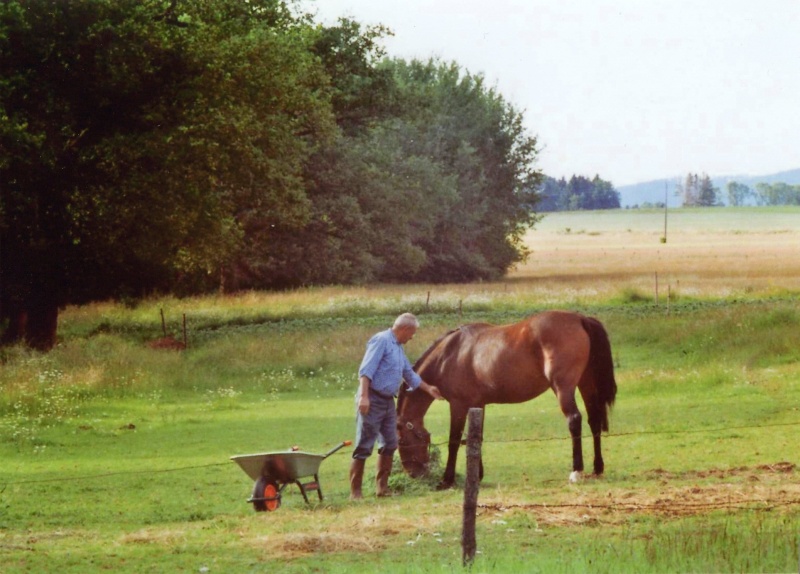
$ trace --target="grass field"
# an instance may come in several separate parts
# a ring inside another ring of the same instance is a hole
[[[519,405],[488,406],[483,453],[487,473],[479,497],[476,572],[797,572],[799,565],[800,486],[797,447],[800,430],[800,266],[794,253],[800,243],[800,210],[743,209],[673,210],[664,244],[664,212],[630,211],[549,214],[527,238],[533,257],[503,281],[466,285],[337,287],[182,300],[154,298],[133,308],[111,302],[66,310],[61,317],[59,346],[46,356],[17,348],[0,350],[0,572],[350,572],[461,572],[460,536],[464,455],[459,460],[459,488],[437,493],[431,481],[412,481],[397,471],[391,480],[401,497],[348,502],[348,448],[328,458],[319,468],[325,501],[307,506],[293,484],[286,489],[280,510],[256,514],[245,501],[253,485],[229,457],[235,454],[283,450],[295,445],[319,453],[353,436],[355,373],[366,339],[403,310],[418,312],[423,326],[406,351],[412,360],[449,327],[475,320],[510,321],[536,310],[557,307],[589,312],[602,320],[611,334],[620,391],[604,446],[606,475],[568,485],[571,458],[566,426],[552,395]],[[152,348],[149,343],[162,337],[160,311],[164,309],[170,334],[179,339],[183,313],[187,318],[189,348],[184,351]],[[447,404],[436,403],[425,420],[438,449],[447,438]],[[375,461],[371,459],[366,484],[371,488]]]

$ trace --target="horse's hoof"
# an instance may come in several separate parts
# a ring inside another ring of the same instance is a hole
[[[579,471],[572,471],[569,476],[569,482],[572,483],[576,483],[581,482],[582,478],[582,473]]]
[[[437,485],[436,489],[437,491],[441,491],[450,489],[454,488],[454,482],[446,482],[442,481]]]

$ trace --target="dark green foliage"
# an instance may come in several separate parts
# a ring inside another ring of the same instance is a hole
[[[243,4],[232,0],[181,3],[178,14],[166,19],[162,2],[79,0],[67,3],[4,3],[0,12],[2,46],[0,110],[11,121],[2,123],[2,220],[3,314],[11,320],[12,334],[45,349],[54,342],[56,308],[63,304],[161,289],[195,291],[214,273],[261,220],[303,224],[309,208],[302,180],[302,167],[316,139],[332,131],[330,106],[314,92],[326,82],[303,38],[304,28],[290,17],[282,3],[268,0]]]
[[[345,21],[335,34],[326,31],[316,49],[335,49],[332,81],[335,107],[348,109],[336,118],[342,128],[330,145],[322,145],[307,166],[310,217],[301,229],[277,221],[269,231],[267,251],[247,258],[246,272],[238,276],[238,287],[284,287],[309,284],[424,281],[443,282],[495,278],[527,255],[520,241],[524,232],[536,219],[533,209],[538,195],[531,192],[540,176],[532,167],[536,155],[535,140],[524,133],[521,116],[494,91],[485,87],[482,78],[466,74],[454,63],[385,61],[371,68],[365,61],[376,56],[353,38],[358,29]],[[355,115],[353,86],[367,86],[369,103]]]
[[[526,256],[521,234],[536,220],[536,140],[524,132],[521,115],[479,77],[463,71],[455,64],[385,61],[378,41],[390,31],[345,20],[326,28],[295,12],[294,2],[222,0],[76,0],[68,2],[33,1],[0,3],[0,239],[0,317],[7,322],[6,339],[46,349],[54,345],[59,306],[112,297],[134,298],[157,291],[185,294],[207,291],[375,281],[461,281],[497,277]]]

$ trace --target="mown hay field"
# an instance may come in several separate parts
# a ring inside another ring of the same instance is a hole
[[[796,208],[767,208],[673,209],[666,213],[659,210],[623,210],[549,214],[526,236],[526,244],[533,250],[530,259],[510,274],[511,279],[544,291],[559,285],[566,286],[576,294],[590,297],[614,295],[622,284],[654,294],[657,273],[662,297],[670,287],[680,294],[713,297],[726,297],[756,293],[765,294],[800,288],[800,211]]]

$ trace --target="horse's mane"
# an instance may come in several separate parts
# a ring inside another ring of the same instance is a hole
[[[412,367],[417,372],[423,363],[440,345],[444,341],[456,332],[465,333],[470,336],[477,328],[489,326],[488,324],[480,323],[475,323],[460,326],[447,332],[432,343],[416,361]],[[408,395],[407,386],[402,384],[398,395],[397,412],[400,413]]]
[[[443,335],[434,341],[428,348],[417,360],[413,366],[415,372],[422,363],[437,347],[443,340],[453,333],[462,329],[464,327],[458,327],[447,332]]]
[[[459,331],[464,327],[458,327],[447,332],[432,343],[414,363],[413,368],[416,372],[420,366],[431,354],[439,345],[442,341],[455,332]],[[403,406],[408,395],[408,390],[405,384],[403,384],[400,389],[396,408],[398,413],[402,412]]]

